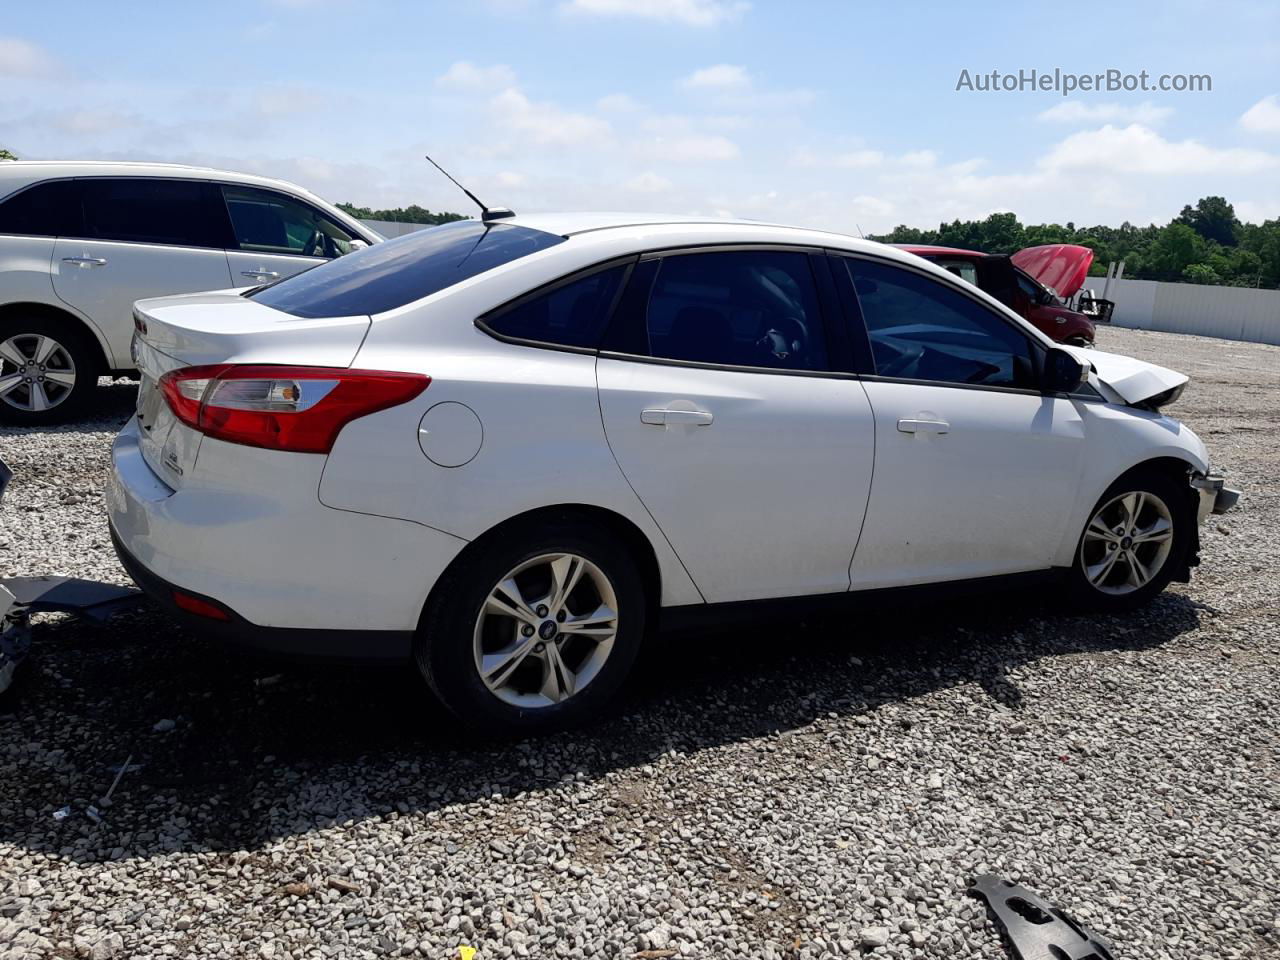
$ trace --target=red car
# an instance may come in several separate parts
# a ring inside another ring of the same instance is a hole
[[[960,276],[1010,307],[1055,341],[1080,346],[1093,346],[1096,326],[1087,316],[1066,306],[1063,300],[1074,295],[1084,284],[1094,253],[1084,246],[1056,244],[1026,248],[1010,256],[937,246],[898,244],[899,248],[918,255]]]

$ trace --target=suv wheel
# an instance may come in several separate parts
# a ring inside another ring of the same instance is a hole
[[[69,322],[47,317],[0,320],[0,420],[16,425],[36,425],[63,421],[81,413],[96,387],[99,374],[96,350],[87,333]]]
[[[481,545],[438,585],[419,632],[416,657],[420,670],[439,699],[467,725],[490,733],[527,734],[563,728],[599,716],[622,686],[638,653],[645,630],[645,600],[641,578],[627,549],[589,525],[573,521],[538,530],[512,531]]]
[[[1081,535],[1071,575],[1076,594],[1090,606],[1103,609],[1128,609],[1147,602],[1163,590],[1185,561],[1194,531],[1195,520],[1188,491],[1165,473],[1141,470],[1116,482],[1102,495]]]

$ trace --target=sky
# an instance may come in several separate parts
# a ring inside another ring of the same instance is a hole
[[[428,3],[385,0],[225,0],[217,4],[0,0],[0,145],[30,159],[136,159],[197,163],[291,179],[328,199],[372,207],[421,206],[472,213],[469,202],[421,158],[428,152],[488,204],[528,211],[593,209],[727,215],[869,233],[1014,210],[1024,223],[1163,224],[1203,195],[1225,195],[1244,220],[1280,217],[1280,4],[1177,0],[1091,7],[1064,3],[788,2],[757,0],[472,0]],[[1211,91],[981,90],[982,76],[1032,71],[1078,74],[1208,75]]]

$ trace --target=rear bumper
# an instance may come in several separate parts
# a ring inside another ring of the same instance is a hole
[[[204,438],[178,490],[166,485],[143,458],[136,419],[126,426],[112,446],[112,469],[106,496],[111,533],[119,558],[139,586],[185,623],[238,644],[289,655],[366,660],[402,659],[407,655],[429,590],[466,542],[420,524],[330,508],[319,502],[317,492],[325,458],[238,446]],[[228,621],[212,620],[175,608],[173,589],[212,603],[228,613]]]
[[[1202,525],[1209,515],[1226,513],[1236,505],[1240,496],[1240,491],[1226,486],[1224,477],[1212,475],[1193,475],[1190,482],[1198,497],[1197,522]]]
[[[362,662],[398,662],[410,660],[414,631],[377,631],[266,627],[251,623],[215,598],[200,595],[163,579],[146,568],[125,547],[115,529],[111,525],[110,536],[120,562],[137,586],[176,620],[193,632],[235,646],[266,654],[294,659],[317,659]],[[210,603],[226,612],[229,620],[219,621],[196,615],[178,607],[174,599],[175,589]]]

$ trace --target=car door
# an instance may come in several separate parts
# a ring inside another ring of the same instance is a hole
[[[823,256],[793,249],[739,248],[724,250],[675,252],[643,258],[634,269],[597,361],[597,382],[607,440],[620,468],[669,541],[707,601],[716,602],[847,591],[849,566],[870,488],[874,443],[873,416],[861,384],[849,373],[835,373],[821,305],[830,282]]]
[[[299,199],[278,191],[255,187],[225,184],[221,188],[232,227],[233,245],[226,250],[234,286],[253,286],[290,276],[352,250],[353,235],[331,218]]]
[[[854,589],[993,576],[1048,568],[1066,523],[1084,463],[1084,423],[1077,398],[1043,395],[1037,387],[1042,345],[1014,321],[989,307],[959,285],[914,268],[877,259],[839,256],[832,261],[837,283],[857,338],[866,338],[869,369],[862,380],[876,418],[875,472],[866,519],[849,574]]]
[[[59,237],[55,245],[52,263],[53,288],[59,298],[93,320],[107,339],[114,367],[129,367],[129,344],[133,333],[132,308],[137,299],[226,288],[231,285],[225,247],[225,223],[221,218],[214,184],[169,178],[78,178],[82,221],[70,235]]]

